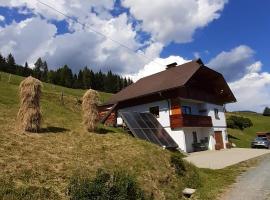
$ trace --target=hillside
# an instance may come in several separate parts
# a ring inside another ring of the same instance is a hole
[[[227,113],[227,116],[232,115],[236,115],[249,118],[252,121],[253,125],[252,127],[244,129],[243,131],[235,129],[228,129],[229,136],[230,140],[231,141],[236,144],[237,147],[249,148],[250,146],[251,141],[253,140],[256,135],[256,132],[265,131],[270,131],[270,117],[262,116],[264,115],[256,113],[250,112],[235,112],[233,113]]]
[[[65,88],[48,84],[44,84],[41,104],[43,116],[43,133],[38,134],[22,133],[16,130],[16,116],[18,109],[18,85],[23,78],[11,74],[10,84],[8,83],[9,75],[1,72],[0,97],[0,169],[0,177],[6,180],[13,179],[17,186],[38,186],[41,188],[47,188],[59,195],[61,199],[66,199],[66,190],[69,179],[73,174],[78,172],[87,174],[93,176],[98,168],[105,168],[111,170],[119,168],[130,170],[137,175],[144,189],[152,192],[157,196],[175,196],[180,195],[171,191],[177,186],[181,187],[181,181],[177,180],[171,167],[169,162],[171,153],[146,142],[139,140],[133,138],[116,129],[101,129],[102,134],[87,133],[84,129],[81,122],[80,105],[76,105],[76,99],[82,96],[84,91]],[[111,94],[101,93],[101,98],[104,102]],[[64,106],[60,102],[60,96],[62,90],[64,93]],[[163,182],[167,180],[168,176],[170,180],[168,184]]]
[[[16,127],[16,116],[18,109],[18,86],[23,77],[1,73],[0,90],[0,184],[0,199],[68,199],[67,192],[67,187],[72,175],[77,174],[93,177],[100,167],[108,170],[123,169],[136,176],[140,185],[147,194],[151,195],[156,199],[181,199],[181,192],[185,185],[184,177],[177,176],[170,162],[173,152],[164,150],[153,144],[131,137],[120,129],[100,127],[98,133],[89,133],[84,130],[81,121],[80,106],[77,100],[83,95],[84,91],[71,89],[44,83],[42,99],[41,103],[43,116],[42,133],[35,134],[19,132]],[[200,184],[196,196],[200,199],[214,199],[222,190],[234,181],[237,175],[249,165],[245,163],[222,170],[216,170],[198,169],[185,162],[186,170],[185,177],[189,185]],[[111,94],[100,93],[102,102]],[[64,105],[60,101],[61,91],[64,93]]]

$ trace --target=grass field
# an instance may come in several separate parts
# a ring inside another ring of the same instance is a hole
[[[100,134],[96,133],[89,133],[84,130],[81,120],[81,109],[77,101],[83,95],[84,91],[80,90],[71,89],[44,83],[43,92],[41,103],[43,116],[42,133],[37,134],[23,133],[16,128],[16,116],[18,109],[18,85],[23,78],[18,76],[1,73],[0,90],[0,188],[0,199],[68,199],[67,192],[67,186],[71,176],[77,173],[92,177],[99,168],[104,168],[110,171],[117,169],[124,169],[136,176],[141,186],[146,193],[152,194],[155,199],[181,199],[181,191],[184,186],[183,180],[176,176],[174,168],[170,165],[170,160],[172,152],[164,150],[153,144],[133,138],[120,129],[100,127]],[[199,199],[215,199],[225,187],[234,182],[236,176],[250,165],[255,163],[250,161],[231,167],[221,170],[214,170],[200,169],[199,172],[201,179],[192,181],[200,181],[202,186],[199,189],[196,195]],[[106,100],[111,94],[101,93],[101,101]],[[60,101],[60,97],[62,91],[64,94],[64,105]],[[191,170],[195,168],[189,168],[186,170]]]
[[[235,129],[228,129],[229,136],[231,141],[236,144],[237,147],[249,148],[250,146],[251,141],[253,140],[256,135],[256,132],[265,131],[270,131],[270,117],[263,116],[262,114],[253,113],[243,112],[237,112],[235,113],[229,113],[226,115],[237,115],[249,118],[252,121],[253,125],[252,127],[244,129],[243,131]]]

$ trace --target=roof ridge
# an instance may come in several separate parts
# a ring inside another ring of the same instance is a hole
[[[185,63],[183,63],[174,67],[167,69],[161,70],[163,71],[157,72],[155,73],[141,78],[137,81],[135,83],[141,80],[152,76],[157,75],[164,72],[169,71],[173,71],[171,70],[179,67],[180,67],[189,63],[194,62],[198,63],[197,60],[193,60],[189,61]]]

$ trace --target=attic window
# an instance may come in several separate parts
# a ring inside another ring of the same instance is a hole
[[[159,118],[159,106],[153,106],[155,107],[150,107],[149,110],[149,112],[155,116],[157,118]]]

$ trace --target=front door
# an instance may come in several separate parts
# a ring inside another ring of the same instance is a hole
[[[221,131],[215,131],[215,139],[216,143],[215,148],[217,150],[224,149],[224,147],[222,133]]]

